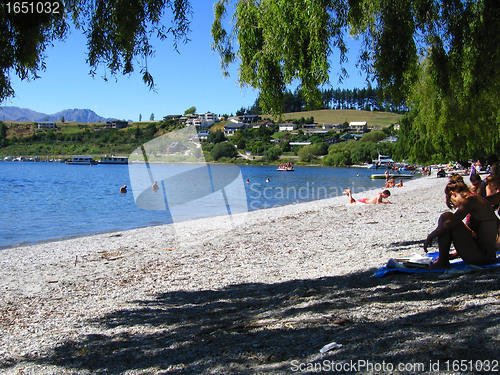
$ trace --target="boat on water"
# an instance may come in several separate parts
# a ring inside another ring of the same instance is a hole
[[[395,163],[393,159],[388,156],[379,154],[377,159],[373,159],[371,164],[367,167],[370,169],[387,168],[394,166]]]
[[[111,155],[113,156],[105,156],[100,158],[99,164],[128,164],[128,157]]]
[[[278,168],[277,167],[277,171],[294,171],[294,168],[292,163],[287,163],[283,164],[280,164]]]
[[[66,164],[77,165],[96,165],[98,162],[91,157],[72,157],[71,159],[66,161]]]

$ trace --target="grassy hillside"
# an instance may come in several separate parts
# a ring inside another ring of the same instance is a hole
[[[6,142],[0,141],[0,155],[15,155],[32,156],[55,155],[77,155],[126,154],[155,137],[178,128],[177,124],[171,124],[160,122],[152,122],[130,123],[126,129],[102,129],[104,123],[82,124],[71,122],[56,122],[57,128],[53,130],[35,129],[33,122],[5,122],[6,128]],[[350,110],[320,110],[283,114],[282,119],[297,119],[314,117],[315,122],[321,124],[325,123],[332,124],[356,121],[367,121],[369,127],[386,127],[399,122],[402,116],[394,113]],[[218,123],[212,127],[211,131],[222,129],[227,122]],[[255,155],[262,155],[263,149],[255,150]]]
[[[378,112],[354,110],[318,110],[316,111],[310,111],[289,113],[281,115],[283,119],[299,119],[302,117],[307,118],[314,117],[315,122],[321,124],[326,123],[331,124],[355,121],[366,121],[369,127],[386,127],[399,122],[402,116],[399,114],[387,112]]]

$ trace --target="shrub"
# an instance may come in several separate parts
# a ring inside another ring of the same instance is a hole
[[[282,153],[282,149],[280,147],[274,146],[265,151],[264,154],[264,159],[267,161],[274,161],[278,160]]]
[[[211,155],[213,160],[216,161],[223,157],[232,158],[236,157],[238,153],[234,145],[228,142],[224,142],[222,143],[217,143],[213,148],[211,151]]]

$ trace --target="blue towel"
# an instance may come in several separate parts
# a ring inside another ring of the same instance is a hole
[[[472,266],[468,264],[461,260],[451,262],[451,268],[447,269],[435,270],[429,270],[417,268],[387,268],[387,266],[380,267],[374,274],[375,277],[382,277],[389,273],[394,272],[419,273],[447,273],[449,274],[458,273],[461,271],[465,273],[470,270],[482,269],[486,269],[496,267],[500,267],[500,252],[497,252],[497,262],[493,264],[481,266]],[[432,258],[434,261],[438,256],[438,252],[434,252],[432,253],[427,253],[427,256]]]

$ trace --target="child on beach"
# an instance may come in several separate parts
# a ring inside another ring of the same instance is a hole
[[[376,195],[371,198],[364,198],[356,200],[352,197],[351,189],[345,189],[343,193],[347,195],[349,200],[349,203],[352,204],[360,203],[365,204],[389,204],[393,202],[387,201],[383,201],[383,199],[387,199],[391,194],[389,190],[385,190],[381,193],[376,194]]]
[[[464,182],[450,179],[445,189],[446,202],[449,208],[458,210],[454,213],[446,212],[440,216],[437,228],[429,234],[424,243],[425,252],[435,238],[438,238],[439,258],[434,263],[430,265],[428,269],[445,269],[450,267],[449,261],[451,244],[453,243],[458,254],[466,263],[473,265],[484,265],[496,262],[496,245],[498,221],[489,202],[480,196],[472,193]],[[464,224],[463,219],[470,214],[470,226]]]

